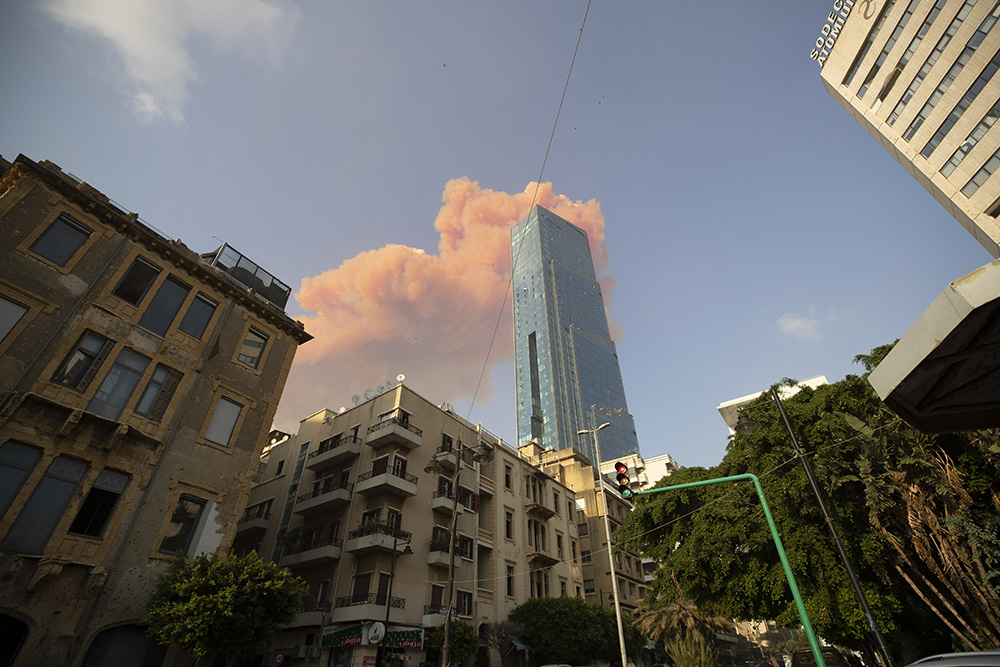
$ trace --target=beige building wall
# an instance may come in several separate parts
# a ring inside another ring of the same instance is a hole
[[[287,630],[275,636],[265,660],[280,653],[295,664],[327,664],[333,652],[336,664],[365,665],[379,653],[369,634],[376,622],[388,626],[389,653],[413,664],[425,660],[424,632],[445,622],[448,606],[449,574],[454,580],[453,617],[479,630],[483,624],[505,619],[511,610],[531,597],[574,595],[583,588],[582,568],[571,559],[579,553],[573,491],[484,429],[398,384],[344,412],[324,410],[301,421],[298,433],[271,446],[238,528],[234,551],[254,549],[303,577],[311,585],[306,610]],[[453,571],[449,572],[448,535],[458,535]],[[439,471],[428,468],[436,460]]]
[[[829,93],[926,189],[930,192],[993,257],[1000,257],[1000,226],[996,220],[1000,210],[1000,131],[993,126],[1000,110],[1000,88],[995,77],[1000,31],[993,26],[1000,12],[994,3],[948,0],[938,12],[934,0],[916,2],[854,2],[838,0],[828,3],[831,10],[821,26],[812,55],[822,66],[821,77]],[[859,173],[850,176],[854,187],[874,187]]]
[[[85,656],[142,640],[137,627],[149,592],[171,555],[228,550],[296,348],[311,337],[278,306],[258,296],[176,240],[169,240],[98,192],[47,162],[36,163],[21,155],[0,180],[0,420],[0,619],[6,636],[22,638],[16,664],[78,665]],[[160,655],[158,649],[146,646],[147,656]]]

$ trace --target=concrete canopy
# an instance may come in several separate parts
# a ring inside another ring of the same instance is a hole
[[[889,407],[911,425],[927,433],[1000,427],[1000,259],[980,268],[949,284],[880,364],[870,373],[869,382]]]

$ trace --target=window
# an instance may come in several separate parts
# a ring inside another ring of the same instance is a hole
[[[24,482],[37,463],[41,455],[41,450],[13,441],[9,441],[0,446],[0,519],[4,515],[7,509],[20,490]]]
[[[998,151],[988,159],[983,167],[976,173],[962,189],[962,193],[967,197],[971,197],[989,178],[1000,166],[1000,151]]]
[[[220,397],[205,434],[205,439],[213,443],[228,447],[243,407],[241,404],[224,397]]]
[[[472,559],[473,555],[473,541],[469,536],[459,535],[456,541],[456,547],[455,551],[464,559]]]
[[[274,477],[278,477],[282,472],[284,463],[284,460],[281,460],[277,462],[277,466],[275,472]]]
[[[116,287],[113,294],[117,297],[133,305],[138,305],[143,299],[159,272],[160,268],[141,258],[137,258]]]
[[[180,381],[182,374],[165,366],[158,364],[135,409],[136,413],[158,422],[163,416],[168,405]]]
[[[196,338],[201,338],[211,319],[218,304],[213,300],[201,293],[198,293],[192,302],[181,322],[179,326],[180,331],[184,332]]]
[[[94,231],[64,215],[62,215],[51,224],[31,245],[29,249],[33,252],[60,266],[65,266],[87,240]]]
[[[581,536],[585,536],[589,535],[589,528],[587,522],[583,522],[578,524],[578,534]]]
[[[572,562],[577,563],[577,543],[571,539],[571,552]]]
[[[103,533],[116,506],[128,483],[129,478],[127,474],[109,469],[105,469],[100,472],[71,526],[68,532],[77,534],[100,538]]]
[[[440,450],[442,452],[451,452],[453,449],[453,438],[447,434],[442,433],[442,442]]]
[[[506,567],[506,595],[509,597],[513,597],[514,593],[514,566],[508,564]]]
[[[591,555],[591,551],[587,550],[581,550],[581,564],[589,564],[592,562]]]
[[[567,593],[567,582],[564,580],[560,580],[560,596],[562,597],[566,597]]]
[[[43,477],[17,517],[3,541],[3,545],[8,549],[25,553],[41,553],[80,483],[87,469],[85,462],[63,456],[59,456],[53,460]]]
[[[456,595],[457,601],[456,609],[458,615],[468,617],[472,615],[472,592],[459,590]]]
[[[553,491],[553,498],[554,502],[553,507],[556,514],[560,514],[561,509],[560,508],[560,495],[558,491]]]
[[[171,516],[168,529],[161,541],[159,552],[167,554],[181,554],[186,556],[191,555],[190,551],[198,524],[201,518],[207,502],[189,495],[182,495],[179,499]]]
[[[8,299],[0,294],[0,342],[2,342],[19,323],[24,315],[29,311],[28,307],[18,302]]]
[[[509,511],[505,511],[505,538],[513,540],[513,514]]]
[[[110,419],[118,419],[132,394],[148,364],[150,359],[125,347],[119,354],[115,362],[87,407],[88,411]]]
[[[113,344],[111,341],[88,330],[82,336],[53,377],[53,381],[81,391],[85,389],[102,363]]]
[[[584,590],[585,594],[589,595],[593,595],[596,591],[594,580],[590,579],[586,579],[588,580],[584,580]]]
[[[172,277],[168,277],[163,283],[150,303],[139,322],[140,326],[162,337],[170,327],[186,297],[190,290],[189,286]]]
[[[238,355],[238,360],[254,368],[258,367],[262,357],[268,340],[267,336],[251,326],[247,333],[241,349]]]
[[[556,538],[556,553],[557,557],[561,560],[563,559],[563,536],[557,533]]]
[[[510,464],[505,464],[504,469],[504,480],[505,488],[510,489],[512,488],[512,468]]]

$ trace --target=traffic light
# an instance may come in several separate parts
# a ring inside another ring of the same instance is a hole
[[[630,502],[634,494],[630,486],[631,482],[627,465],[620,461],[615,463],[616,477],[618,484],[618,491],[622,498]]]

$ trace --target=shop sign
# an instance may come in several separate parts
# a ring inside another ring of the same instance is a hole
[[[422,649],[424,645],[424,630],[422,629],[397,630],[387,632],[385,638],[385,646],[388,647]]]
[[[324,628],[321,644],[323,646],[353,646],[362,644],[363,628],[360,624],[341,629],[331,628]]]
[[[821,29],[821,36],[816,40],[815,45],[810,54],[811,59],[816,60],[821,67],[825,64],[826,60],[837,40],[846,20],[855,4],[855,0],[836,0],[833,5],[833,11],[829,13],[827,20]],[[861,5],[865,6],[864,15],[867,20],[872,0],[861,0]]]

